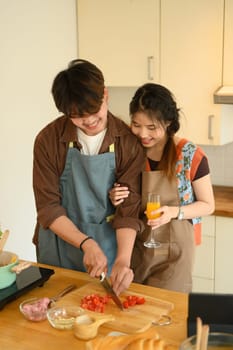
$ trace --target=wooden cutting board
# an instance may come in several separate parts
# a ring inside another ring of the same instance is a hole
[[[107,323],[101,326],[108,330],[108,332],[104,332],[105,334],[112,331],[115,331],[127,333],[131,333],[141,331],[148,328],[151,324],[152,321],[158,321],[162,315],[168,315],[174,307],[173,303],[163,300],[143,295],[138,293],[134,293],[129,291],[129,292],[122,293],[120,297],[121,301],[124,301],[127,295],[132,295],[143,296],[146,300],[144,304],[140,305],[136,305],[122,311],[115,304],[111,299],[105,309],[104,314],[110,314],[114,316],[115,320]],[[103,296],[107,294],[103,287],[97,279],[96,282],[89,283],[82,287],[66,295],[56,303],[57,306],[62,305],[75,305],[80,306],[82,298],[88,295],[93,294],[97,294]]]

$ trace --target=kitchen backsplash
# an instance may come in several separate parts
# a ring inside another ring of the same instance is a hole
[[[233,142],[225,145],[219,146],[214,146],[200,145],[205,152],[208,158],[210,167],[212,182],[214,185],[233,186],[233,163],[232,159],[233,153]]]

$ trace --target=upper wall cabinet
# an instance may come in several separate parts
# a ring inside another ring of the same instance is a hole
[[[224,38],[224,42],[223,71],[223,85],[233,85],[233,70],[232,66],[233,60],[233,1],[231,0],[225,0],[225,23]]]
[[[174,94],[181,111],[181,126],[180,135],[184,136],[199,144],[219,144],[223,141],[220,138],[221,110],[221,106],[213,103],[213,93],[221,84],[222,66],[223,26],[223,0],[161,0],[161,83],[168,87]]]
[[[78,53],[79,57],[90,60],[101,68],[105,76],[107,86],[122,87],[136,87],[148,82],[154,82],[163,84],[173,93],[181,110],[181,129],[179,134],[190,139],[197,144],[218,145],[233,141],[233,117],[232,112],[233,106],[214,104],[213,97],[215,91],[222,84],[223,76],[223,56],[224,58],[224,79],[227,83],[228,77],[232,81],[233,72],[232,68],[233,56],[233,0],[137,0],[77,0]],[[224,3],[226,8],[225,25],[224,31]]]
[[[94,63],[103,70],[107,86],[138,86],[148,81],[159,81],[159,41],[160,37],[159,28],[159,0],[149,0],[145,1],[139,0],[77,0],[77,17],[78,39],[78,57],[89,60]]]

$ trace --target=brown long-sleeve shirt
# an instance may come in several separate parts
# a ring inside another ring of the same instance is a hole
[[[61,205],[60,178],[65,166],[66,157],[70,142],[76,143],[79,150],[82,147],[77,138],[77,128],[68,117],[62,116],[53,121],[40,131],[35,140],[34,148],[33,171],[33,186],[37,212],[37,223],[33,240],[36,244],[39,225],[48,228],[55,219],[66,214],[65,208]],[[109,151],[109,146],[114,143],[116,159],[116,181],[129,187],[130,195],[121,205],[117,207],[112,224],[115,229],[128,227],[140,232],[143,228],[143,224],[139,217],[141,198],[140,192],[141,178],[141,173],[144,167],[145,156],[143,148],[135,136],[131,133],[130,129],[125,123],[108,112],[108,120],[107,131],[99,153],[105,153]]]

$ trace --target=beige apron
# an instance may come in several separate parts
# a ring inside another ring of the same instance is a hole
[[[189,293],[192,288],[192,276],[195,248],[193,225],[187,220],[174,220],[160,227],[156,231],[156,240],[162,242],[162,247],[153,249],[144,247],[143,243],[148,237],[150,233],[150,228],[146,224],[147,219],[144,214],[146,230],[142,233],[137,235],[132,258],[132,267],[135,273],[134,282],[149,285],[160,288],[184,292]],[[164,176],[162,171],[144,171],[142,181],[142,215],[145,210],[147,193],[152,191],[161,195],[161,205],[175,206],[179,206],[179,199],[176,181],[169,182],[166,176]]]

